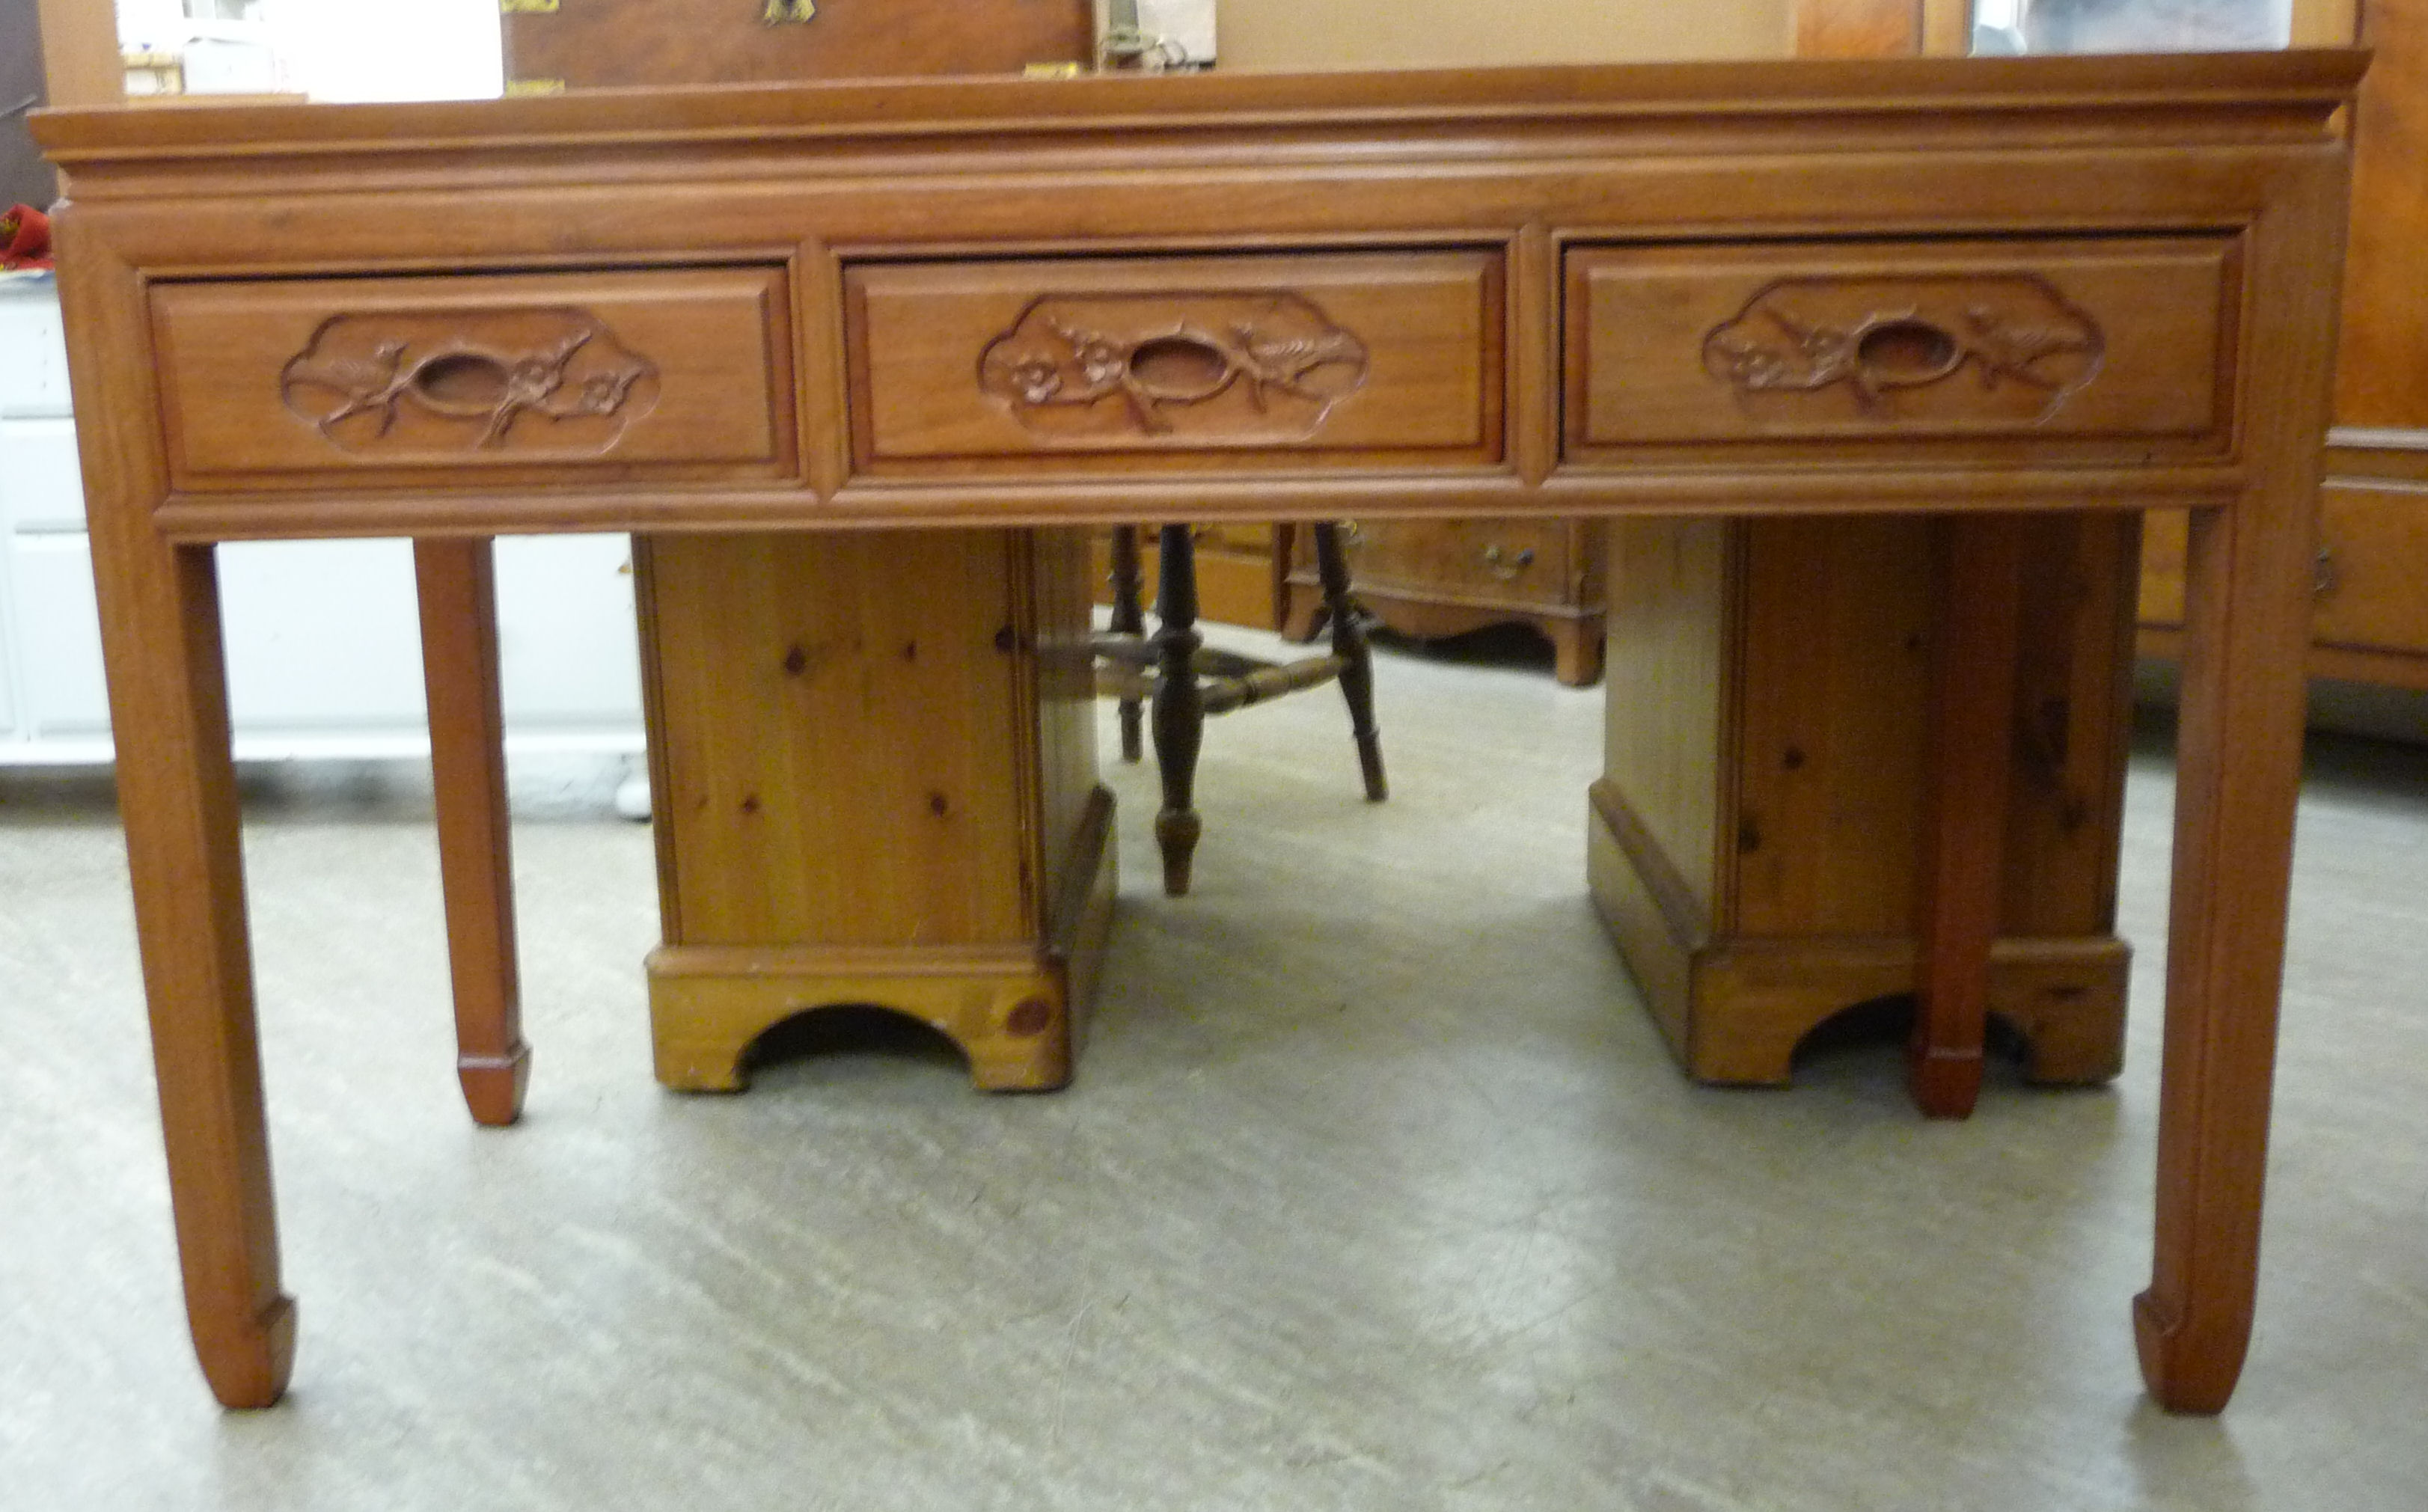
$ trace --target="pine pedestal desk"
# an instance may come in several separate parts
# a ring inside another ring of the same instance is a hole
[[[2362,71],[2356,54],[1961,60],[733,88],[417,106],[57,111],[34,128],[73,183],[57,238],[129,848],[189,1318],[205,1375],[224,1404],[268,1405],[287,1383],[297,1315],[280,1282],[216,604],[213,544],[259,537],[408,534],[423,544],[426,634],[463,668],[485,660],[482,542],[519,532],[714,533],[1064,527],[1137,519],[1915,512],[1943,515],[1950,554],[1921,929],[1927,1023],[1978,1026],[1993,918],[2008,736],[1997,698],[2017,633],[2019,515],[2049,509],[2192,510],[2153,1281],[2133,1314],[2148,1388],[2172,1408],[2222,1408],[2240,1370],[2252,1311],[2302,713],[2302,658],[2348,168],[2333,120]],[[512,996],[496,794],[480,757],[493,731],[475,675],[441,699],[441,826],[460,1003]],[[487,1045],[491,1109],[512,1102],[520,1046]],[[1964,1081],[1961,1056],[1920,1056],[1926,1102]]]

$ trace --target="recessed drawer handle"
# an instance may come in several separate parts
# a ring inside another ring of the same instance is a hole
[[[2039,419],[2044,420],[2093,377],[2105,359],[2106,339],[2097,322],[2038,275],[1994,275],[1935,279],[1790,277],[1768,284],[1733,318],[1707,333],[1702,354],[1705,370],[1747,398],[1817,393],[1844,386],[1865,415],[1894,414],[1893,394],[1947,384],[1969,365],[1985,395],[2005,387],[2040,396]]]
[[[2314,563],[2314,598],[2323,598],[2335,592],[2340,583],[2339,569],[2332,547],[2322,547],[2317,551]]]
[[[979,390],[1006,405],[1021,425],[1048,434],[1107,424],[1107,416],[1127,417],[1113,434],[1154,436],[1180,434],[1313,436],[1337,403],[1365,386],[1370,361],[1367,346],[1304,295],[1276,291],[1234,291],[1187,294],[1042,294],[1032,300],[1016,323],[981,349],[976,374]]]
[[[1495,577],[1502,581],[1514,580],[1531,567],[1536,558],[1533,548],[1522,548],[1513,552],[1507,551],[1497,543],[1484,547],[1480,554],[1483,565]]]

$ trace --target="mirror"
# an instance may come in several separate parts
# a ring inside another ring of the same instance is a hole
[[[1974,0],[1972,51],[1977,55],[2271,50],[2289,46],[2294,0]]]

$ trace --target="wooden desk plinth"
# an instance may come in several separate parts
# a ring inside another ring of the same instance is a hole
[[[2299,53],[2229,58],[1983,59],[697,90],[425,106],[58,111],[34,126],[75,188],[57,238],[125,818],[189,1309],[200,1359],[221,1401],[261,1405],[285,1389],[294,1335],[274,1235],[211,546],[236,538],[619,530],[648,534],[1415,516],[2192,510],[2154,1272],[2135,1316],[2145,1379],[2171,1407],[2218,1409],[2240,1371],[2251,1318],[2301,727],[2303,647],[2348,157],[2332,123],[2363,68],[2355,55]],[[1928,935],[1928,978],[1977,1005],[1989,968],[1977,815],[1953,811],[1930,885],[1964,904]]]

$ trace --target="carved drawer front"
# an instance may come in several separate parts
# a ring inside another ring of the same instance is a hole
[[[856,463],[877,472],[1203,465],[1492,462],[1501,454],[1501,276],[1498,254],[1459,250],[1376,254],[860,264],[846,270],[851,406]]]
[[[795,470],[790,320],[780,269],[730,268],[559,274],[340,278],[290,282],[162,284],[151,295],[172,477],[184,487],[325,486],[335,480],[400,470],[425,485],[434,469],[461,470],[476,485],[533,466],[561,476],[566,466],[652,480],[786,475]]]
[[[1568,600],[1570,526],[1561,519],[1486,518],[1483,519],[1358,522],[1350,527],[1348,560],[1355,584],[1377,591],[1416,590],[1452,601],[1558,605]]]
[[[1572,456],[1698,443],[1828,440],[2075,441],[2131,437],[2138,454],[2153,442],[2190,453],[2223,451],[2229,436],[2238,274],[2236,243],[2224,236],[2157,238],[1612,246],[1572,251],[1567,258],[1567,448]]]

